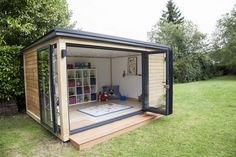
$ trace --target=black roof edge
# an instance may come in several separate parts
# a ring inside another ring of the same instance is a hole
[[[27,45],[21,49],[21,53],[23,53],[23,51],[24,51],[31,48],[32,47],[40,43],[48,40],[56,36],[56,33],[54,29],[50,31],[44,35],[32,42]]]
[[[21,51],[22,52],[40,43],[48,40],[54,37],[59,36],[69,37],[78,38],[88,39],[97,40],[122,44],[137,46],[145,47],[145,48],[164,49],[170,49],[170,47],[163,45],[137,40],[120,37],[96,33],[83,31],[78,30],[74,30],[62,28],[55,28],[41,37],[23,48]]]
[[[57,35],[59,35],[71,37],[79,37],[83,38],[96,39],[98,40],[105,39],[103,40],[113,42],[118,41],[120,43],[134,45],[141,46],[145,47],[144,46],[155,48],[162,48],[166,49],[170,47],[164,45],[152,43],[152,42],[141,41],[139,40],[131,39],[120,37],[109,35],[102,34],[98,33],[89,32],[85,31],[73,30],[61,28],[56,28],[58,29],[55,29]]]

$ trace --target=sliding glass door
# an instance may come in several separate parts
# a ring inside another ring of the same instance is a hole
[[[53,69],[54,71],[53,64],[53,49],[52,45],[48,45],[37,50],[38,56],[37,54],[38,60],[38,84],[39,90],[40,110],[41,122],[45,127],[54,132],[58,131],[57,130],[56,113],[56,105],[54,97],[55,89],[53,78]]]

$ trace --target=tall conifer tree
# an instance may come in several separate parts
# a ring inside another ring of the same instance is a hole
[[[170,23],[171,22],[175,24],[178,24],[183,23],[184,19],[184,16],[183,18],[179,9],[174,3],[172,0],[169,0],[167,3],[166,8],[167,6],[167,11],[163,11],[162,17],[161,20],[162,21]]]

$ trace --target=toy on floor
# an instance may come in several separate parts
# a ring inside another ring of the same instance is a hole
[[[108,93],[109,99],[119,99],[121,94],[120,95],[119,89],[119,85],[114,85],[112,86],[103,86],[102,89],[103,87],[103,92],[104,92]]]
[[[109,96],[115,96],[114,90],[113,89],[109,89]]]
[[[98,99],[99,103],[101,101],[108,101],[108,94],[105,92],[102,93],[101,90],[98,95]]]
[[[126,101],[126,96],[120,96],[120,100],[122,101]]]

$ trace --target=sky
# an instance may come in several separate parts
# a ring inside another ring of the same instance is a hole
[[[166,10],[166,4],[168,0],[67,0],[69,7],[73,14],[71,20],[73,21],[77,21],[76,28],[86,31],[99,33],[140,40],[147,41],[147,33],[151,30],[152,26],[156,24],[160,18],[164,10]],[[216,21],[221,18],[223,14],[231,11],[236,3],[236,0],[174,0],[174,2],[179,9],[182,13],[186,20],[190,20],[197,25],[200,31],[209,35],[211,35],[215,29]]]

